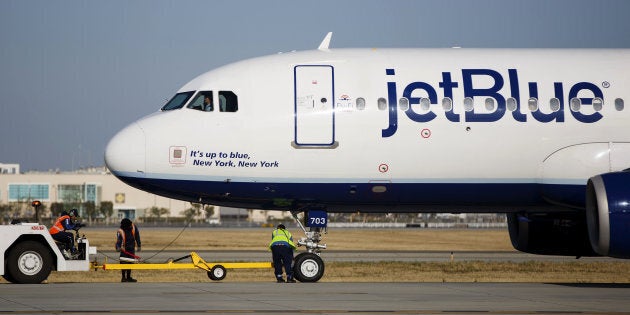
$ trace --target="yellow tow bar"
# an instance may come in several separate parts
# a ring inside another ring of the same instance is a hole
[[[272,267],[272,262],[231,262],[209,263],[204,260],[195,252],[191,252],[189,255],[193,263],[177,263],[174,261],[169,261],[165,263],[141,263],[119,264],[120,263],[110,264],[106,263],[102,265],[103,270],[120,270],[124,269],[135,270],[168,270],[191,269],[202,269],[208,272],[208,277],[213,280],[217,281],[225,278],[227,272],[226,269],[245,269],[268,268]]]

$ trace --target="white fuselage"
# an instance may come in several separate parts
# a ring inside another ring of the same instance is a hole
[[[630,98],[630,79],[626,72],[630,61],[630,51],[619,49],[562,50],[532,49],[340,49],[287,53],[247,60],[222,67],[199,76],[178,91],[213,91],[216,105],[219,91],[232,91],[238,98],[238,110],[233,112],[206,112],[185,107],[158,112],[136,121],[113,138],[107,148],[106,161],[113,173],[136,187],[167,196],[198,202],[280,209],[311,204],[328,205],[334,210],[360,209],[360,205],[391,208],[403,204],[405,209],[450,204],[460,207],[537,205],[546,203],[583,207],[583,199],[572,194],[583,190],[588,178],[597,174],[628,168],[630,163],[630,109],[626,103]],[[511,108],[514,99],[517,107]]]

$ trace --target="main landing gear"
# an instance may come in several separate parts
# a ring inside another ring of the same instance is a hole
[[[306,236],[297,241],[297,246],[306,246],[306,252],[300,253],[294,258],[293,271],[294,278],[301,282],[317,282],[323,276],[325,268],[324,262],[320,256],[321,250],[326,249],[326,244],[319,244],[322,237],[322,230],[326,230],[326,224],[327,220],[325,211],[317,211],[318,216],[323,214],[324,218],[318,217],[315,223],[310,224],[311,216],[310,218],[308,210],[305,214],[305,221],[309,227],[308,232],[297,216],[297,212],[292,212],[293,217],[297,223],[304,232]]]

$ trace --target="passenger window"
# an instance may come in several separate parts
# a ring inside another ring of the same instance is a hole
[[[399,107],[401,111],[407,111],[409,108],[409,101],[408,99],[403,97],[399,99]]]
[[[538,110],[538,102],[537,98],[529,98],[528,101],[528,107],[530,111],[534,112]]]
[[[493,98],[486,98],[485,103],[486,110],[489,111],[494,112],[495,110],[495,103]]]
[[[517,109],[517,102],[515,98],[511,97],[506,100],[506,106],[508,111],[513,112]]]
[[[581,106],[581,101],[579,98],[575,97],[570,100],[570,109],[575,112],[577,112],[580,110]]]
[[[429,111],[431,103],[429,98],[421,98],[420,100],[421,110],[427,112],[425,111]]]
[[[453,107],[452,100],[451,98],[446,97],[442,99],[442,107],[444,111],[451,111]]]
[[[551,98],[550,101],[550,109],[554,112],[558,112],[560,109],[560,100],[557,98]]]
[[[223,112],[234,112],[238,111],[238,104],[237,95],[231,91],[219,91],[219,101],[220,111]]]
[[[201,111],[205,111],[209,112],[214,110],[213,102],[213,98],[212,91],[202,91],[197,94],[189,104],[187,107],[193,109]]]
[[[380,110],[386,110],[387,108],[387,102],[385,98],[379,98],[377,102],[378,108]]]
[[[178,109],[183,107],[189,99],[194,93],[194,91],[190,91],[188,92],[184,92],[178,93],[165,104],[161,109],[162,111]]]
[[[601,111],[603,107],[603,100],[601,98],[597,97],[593,99],[592,104],[593,107],[595,111]]]
[[[615,99],[615,109],[618,111],[622,111],[624,108],[624,100],[620,98],[616,98],[618,99]]]
[[[357,110],[364,110],[365,108],[365,99],[361,97],[360,97],[356,99],[356,106]]]
[[[464,100],[464,110],[467,112],[469,112],[473,110],[474,106],[474,101],[472,97],[466,97]]]

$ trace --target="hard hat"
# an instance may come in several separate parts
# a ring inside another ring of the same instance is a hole
[[[76,209],[72,209],[69,211],[69,215],[72,216],[76,217],[80,216],[78,214],[78,210]]]

